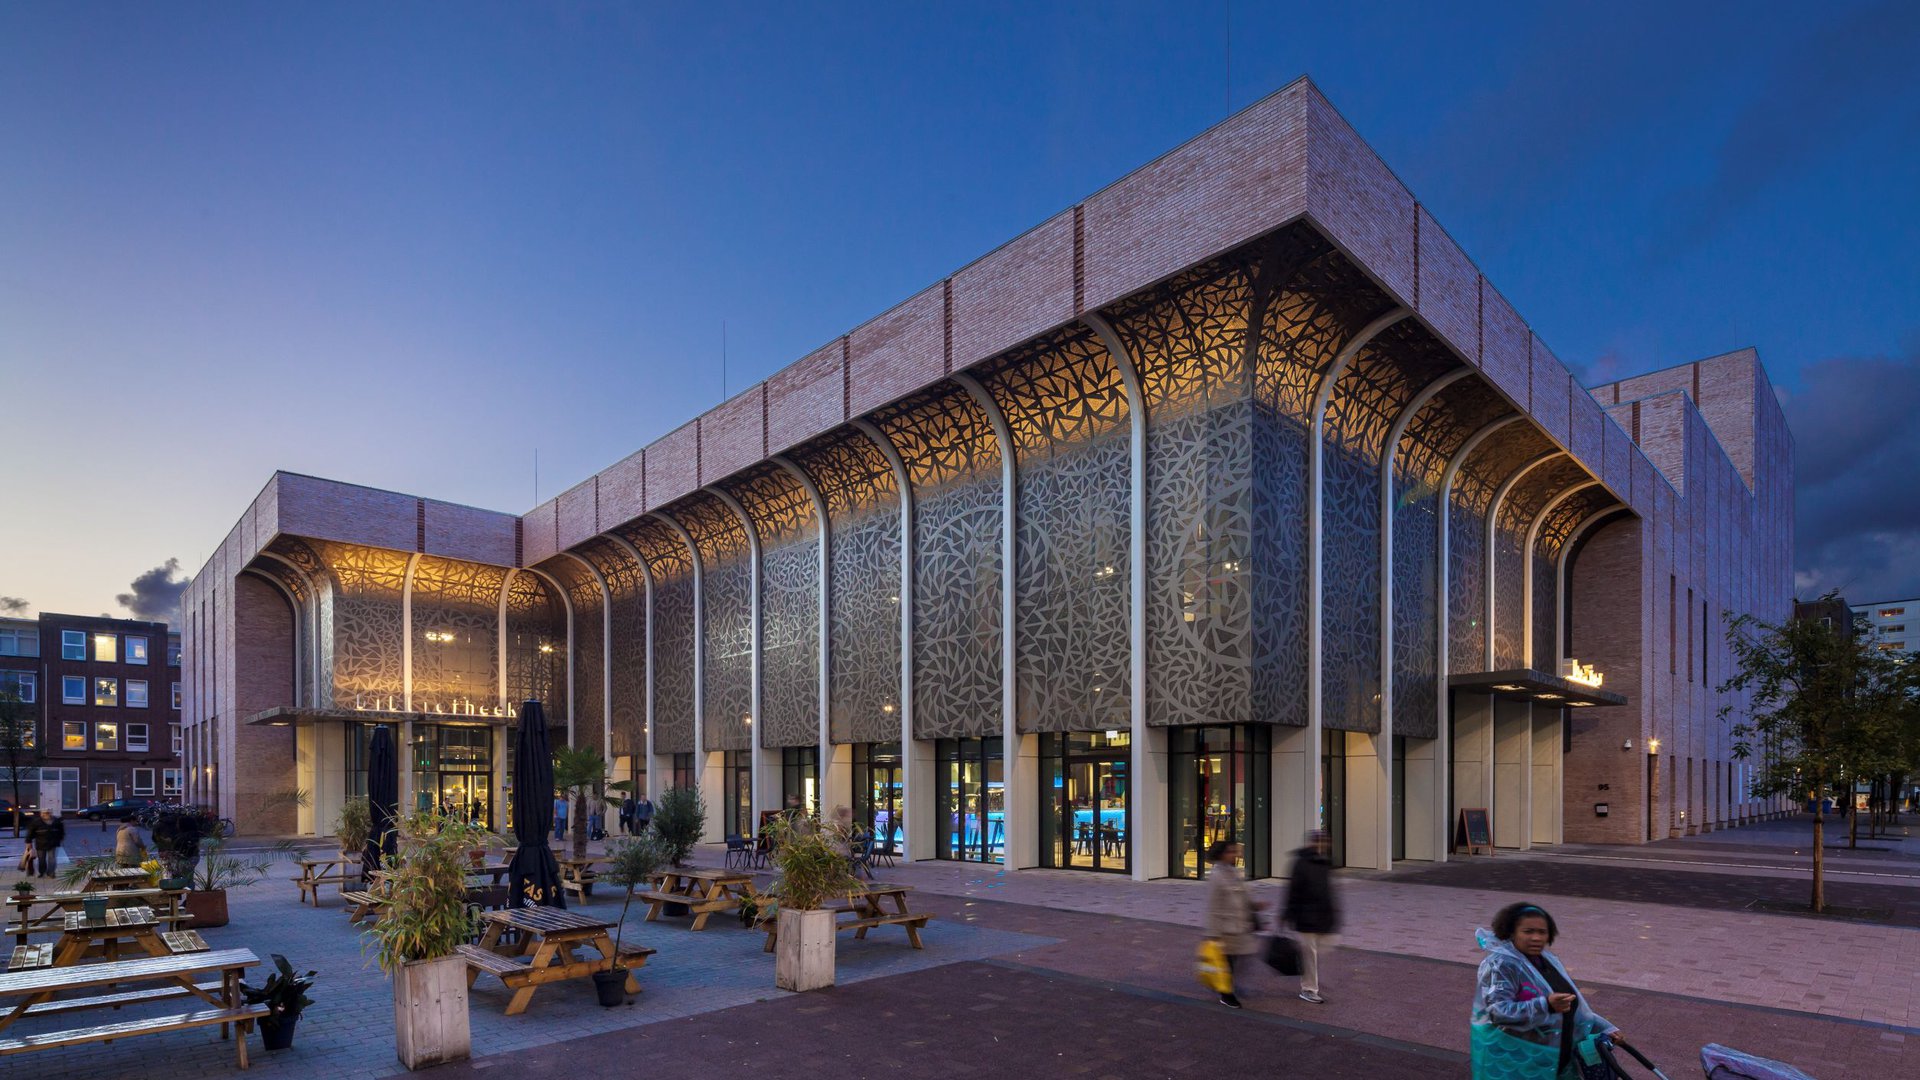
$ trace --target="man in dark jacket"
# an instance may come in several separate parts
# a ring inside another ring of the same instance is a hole
[[[40,822],[33,835],[33,843],[37,858],[36,872],[40,877],[53,878],[57,867],[58,850],[64,841],[64,823],[50,811],[42,809]]]
[[[1282,919],[1302,936],[1300,999],[1316,1005],[1325,1002],[1320,993],[1320,964],[1322,949],[1330,956],[1337,943],[1336,936],[1339,926],[1339,911],[1331,883],[1330,838],[1326,832],[1317,830],[1308,834],[1308,845],[1296,851],[1288,876],[1289,881]]]

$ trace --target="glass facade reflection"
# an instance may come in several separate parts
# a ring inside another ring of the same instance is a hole
[[[495,827],[492,792],[493,767],[492,754],[493,729],[487,726],[414,724],[411,754],[415,810],[434,809],[490,829]]]
[[[1002,862],[1005,856],[1004,816],[1005,806],[1003,746],[1000,738],[941,739],[936,746],[936,810],[940,833],[936,855],[942,859],[981,862]]]
[[[820,803],[821,783],[818,748],[813,746],[782,748],[782,807],[786,805],[788,798],[798,797],[802,811],[810,815],[818,816],[823,812]]]
[[[906,855],[904,763],[899,742],[857,743],[853,745],[853,791],[855,820],[869,829],[876,839],[876,850],[898,858]]]
[[[1207,869],[1206,850],[1217,841],[1233,841],[1243,845],[1243,867],[1248,878],[1271,877],[1271,728],[1258,725],[1179,727],[1170,732],[1169,834],[1170,848],[1169,874],[1173,877],[1204,878]]]

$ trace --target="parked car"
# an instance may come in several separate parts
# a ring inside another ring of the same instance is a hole
[[[0,799],[0,827],[11,828],[15,823],[16,812],[15,807],[11,800]],[[37,816],[38,811],[37,806],[30,804],[25,804],[19,810],[27,817]]]
[[[79,813],[80,817],[89,821],[112,820],[130,820],[151,808],[163,805],[160,799],[140,797],[138,798],[121,798],[83,809]]]

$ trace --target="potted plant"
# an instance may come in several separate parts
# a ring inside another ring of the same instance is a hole
[[[606,865],[599,875],[600,879],[624,890],[620,921],[616,926],[614,938],[614,963],[607,971],[594,973],[593,979],[601,1006],[611,1007],[625,1002],[625,984],[629,974],[619,963],[621,937],[635,890],[648,883],[667,860],[659,842],[652,837],[616,841],[610,846]]]
[[[263,987],[257,989],[243,984],[240,990],[248,1004],[265,1004],[269,1011],[259,1022],[265,1049],[270,1051],[287,1049],[292,1046],[296,1026],[305,1007],[314,1003],[305,994],[312,986],[316,972],[311,970],[302,975],[297,973],[282,954],[270,954],[278,972],[269,975]]]
[[[858,886],[848,854],[849,838],[838,825],[823,829],[808,818],[782,818],[770,824],[773,844],[772,862],[779,873],[773,888],[778,901],[776,932],[776,987],[794,992],[833,986],[835,979],[835,913],[822,907],[826,899],[847,893]]]
[[[697,787],[670,788],[656,801],[652,827],[653,835],[658,841],[663,855],[671,866],[682,867],[688,856],[703,837],[705,826],[705,806]],[[664,914],[671,916],[684,916],[690,913],[686,904],[664,904]]]
[[[432,810],[417,810],[396,822],[397,850],[387,861],[388,902],[382,918],[367,930],[379,967],[393,978],[396,1055],[409,1070],[469,1058],[471,1054],[466,963],[457,952],[475,933],[475,920],[466,902],[467,852],[482,841],[485,829]]]
[[[189,918],[185,925],[191,929],[225,926],[229,922],[227,890],[252,884],[264,877],[271,867],[270,859],[252,859],[225,853],[225,839],[216,835],[205,842],[201,850],[202,857],[189,879],[189,884],[183,900]]]
[[[219,833],[218,817],[210,809],[194,805],[162,805],[143,812],[140,822],[150,830],[156,855],[166,871],[163,886],[170,882],[176,887],[184,887],[191,877],[200,856],[202,844]]]
[[[339,841],[341,856],[351,864],[361,859],[372,828],[372,819],[370,803],[364,795],[347,798],[334,824],[334,832]]]
[[[597,749],[559,746],[553,750],[553,773],[555,789],[571,795],[572,808],[570,812],[571,850],[574,858],[584,858],[590,834],[590,798],[597,805],[599,800],[592,797],[595,790],[604,780],[607,768],[605,759]]]
[[[12,891],[18,897],[32,896],[36,893],[37,887],[31,879],[22,879],[13,884]]]

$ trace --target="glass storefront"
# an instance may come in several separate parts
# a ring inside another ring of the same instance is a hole
[[[1407,741],[1405,736],[1393,736],[1392,741],[1392,772],[1393,860],[1406,860],[1406,753]]]
[[[1271,877],[1271,729],[1263,725],[1176,727],[1169,730],[1170,765],[1169,804],[1170,877],[1204,878],[1207,868],[1206,851],[1217,841],[1233,841],[1243,845],[1242,868],[1249,878]]]
[[[698,786],[698,778],[695,773],[694,764],[694,755],[690,753],[676,753],[672,755],[672,787],[679,789],[690,789]]]
[[[1334,867],[1345,867],[1346,782],[1347,776],[1346,747],[1347,732],[1327,729],[1322,736],[1322,799],[1319,828],[1329,833],[1332,847],[1330,859]]]
[[[876,838],[876,850],[898,858],[906,855],[904,764],[899,742],[853,744],[853,791],[855,820],[865,825]]]
[[[1131,829],[1129,797],[1130,731],[1056,733],[1040,735],[1040,851],[1042,866],[1120,872],[1128,870]]]
[[[1000,738],[939,740],[936,747],[936,810],[940,831],[936,856],[942,859],[981,862],[1002,862],[1004,857],[1004,765],[1002,743]]]
[[[491,829],[495,827],[493,811],[492,727],[476,725],[445,725],[414,724],[411,755],[415,809],[433,809]]]
[[[757,834],[752,821],[752,751],[725,751],[723,755],[723,770],[725,821],[725,835],[737,837],[751,837]]]
[[[782,749],[782,807],[786,805],[789,798],[798,797],[803,811],[810,815],[820,815],[822,810],[820,803],[821,784],[818,746],[788,747]]]

